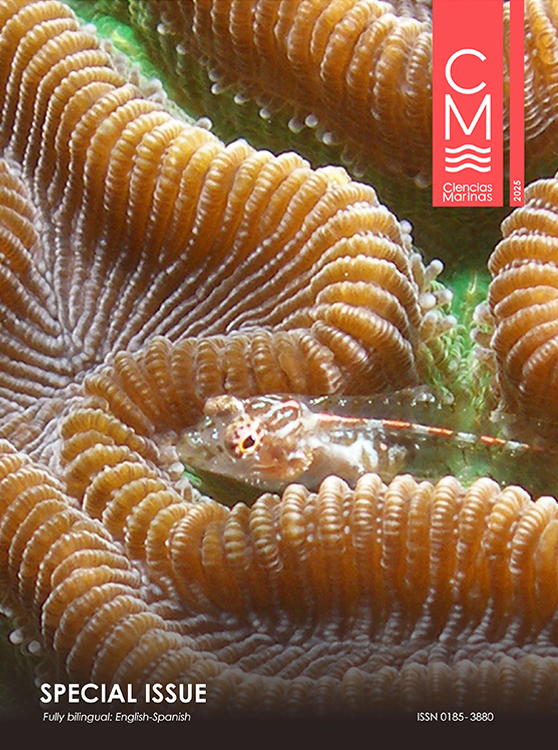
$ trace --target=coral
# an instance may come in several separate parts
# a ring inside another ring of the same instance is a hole
[[[558,278],[556,266],[558,259],[558,204],[557,179],[535,181],[525,191],[525,206],[515,210],[502,224],[503,239],[494,250],[489,260],[489,269],[492,275],[488,297],[488,309],[492,319],[487,327],[493,331],[489,347],[495,357],[503,407],[513,412],[519,411],[526,415],[558,420],[556,364],[558,360]]]
[[[380,205],[372,188],[351,181],[342,168],[311,169],[298,155],[258,152],[242,141],[226,146],[207,131],[170,115],[158,95],[150,98],[118,72],[103,44],[77,23],[69,9],[55,1],[4,0],[0,5],[2,285],[0,336],[0,433],[3,438],[1,503],[2,575],[9,602],[72,678],[144,680],[148,663],[157,675],[194,680],[199,661],[199,679],[208,680],[221,647],[232,664],[241,657],[232,646],[235,631],[226,613],[193,612],[182,545],[192,523],[207,547],[206,533],[229,513],[217,502],[194,503],[197,497],[185,480],[177,481],[176,432],[196,419],[206,396],[224,392],[245,395],[279,389],[305,393],[370,390],[416,383],[432,339],[450,325],[440,310],[450,299],[434,282],[442,267],[437,261],[426,267],[412,247],[407,227]],[[254,623],[243,623],[241,651],[250,652]],[[176,541],[176,560],[161,555],[172,534]]]
[[[176,79],[186,78],[195,63],[206,67],[215,93],[231,87],[239,100],[255,98],[265,119],[275,112],[284,112],[293,131],[307,126],[316,129],[326,144],[340,143],[369,166],[394,175],[413,178],[419,185],[429,184],[431,170],[432,110],[432,3],[425,0],[382,2],[375,0],[305,0],[281,2],[250,0],[238,3],[227,0],[187,0],[151,3],[144,0],[129,0],[128,9],[132,21],[158,51]],[[526,28],[525,107],[526,145],[529,158],[539,159],[552,153],[557,129],[558,15],[554,4],[545,0],[528,0],[525,5]],[[508,60],[505,56],[505,132],[508,136]],[[504,4],[504,36],[509,37],[509,3]]]
[[[443,316],[430,308],[443,298],[429,288],[440,266],[423,267],[404,226],[378,201],[373,188],[351,181],[342,168],[328,167],[313,171],[297,154],[274,155],[254,150],[242,140],[226,146],[208,132],[171,116],[161,103],[147,98],[115,70],[106,51],[88,31],[80,28],[69,10],[55,3],[6,2],[2,7],[2,128],[0,137],[4,150],[2,206],[6,237],[0,341],[2,401],[3,435],[37,456],[49,446],[42,433],[56,421],[86,373],[117,351],[136,349],[158,333],[181,345],[173,362],[190,389],[188,401],[199,409],[203,397],[227,390],[241,395],[278,389],[310,393],[368,390],[416,383],[427,340],[444,328]]]
[[[61,489],[57,479],[2,442],[0,458],[0,574],[18,600],[36,615],[44,642],[55,649],[60,665],[73,680],[131,683],[136,691],[145,683],[187,680],[207,683],[209,711],[221,714],[231,711],[296,714],[336,710],[345,715],[384,710],[453,707],[481,709],[551,708],[556,698],[557,645],[553,617],[558,599],[556,556],[558,513],[555,501],[545,497],[535,503],[518,487],[501,491],[493,481],[479,480],[466,491],[451,477],[433,485],[401,475],[387,487],[374,475],[363,476],[353,491],[336,476],[324,481],[316,495],[294,484],[281,497],[262,496],[250,510],[240,503],[231,511],[214,502],[185,503],[157,477],[133,471],[125,459],[99,471],[89,462],[90,477],[80,472],[90,496],[104,485],[105,497],[95,509],[84,499],[85,514]],[[115,509],[121,519],[110,523]],[[122,540],[126,555],[114,539]]]
[[[353,176],[374,185],[383,203],[412,223],[415,243],[431,258],[440,258],[449,266],[485,272],[486,250],[499,241],[498,228],[506,209],[433,208],[429,186],[431,178],[431,109],[432,3],[419,1],[379,2],[375,0],[249,0],[240,3],[227,0],[168,0],[124,0],[120,2],[69,0],[82,16],[97,23],[98,13],[120,14],[160,66],[173,97],[193,115],[211,119],[215,130],[225,141],[244,136],[254,145],[278,152],[288,147],[306,155],[313,165],[344,163]],[[557,18],[555,4],[546,0],[525,1],[525,122],[526,182],[557,171],[558,161],[554,144],[557,133]],[[509,4],[504,2],[504,100],[504,143],[508,143],[509,131],[507,119]],[[280,77],[273,69],[275,59],[280,59]],[[251,12],[255,21],[252,27],[246,24]]]

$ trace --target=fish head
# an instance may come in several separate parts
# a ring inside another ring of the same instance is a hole
[[[182,433],[177,448],[181,461],[190,468],[246,482],[265,489],[275,489],[290,481],[294,481],[306,471],[312,459],[305,445],[304,436],[310,411],[304,405],[293,399],[275,396],[261,396],[245,399],[224,395],[208,399],[204,407],[204,415],[200,422]]]

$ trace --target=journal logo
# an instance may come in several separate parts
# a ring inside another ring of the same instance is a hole
[[[481,147],[473,142],[467,142],[484,114],[484,139],[487,143],[491,141],[492,135],[492,97],[490,93],[485,94],[470,124],[466,124],[459,108],[454,99],[454,94],[446,93],[444,117],[445,129],[444,135],[445,141],[451,141],[452,115],[454,116],[454,127],[458,126],[461,130],[457,138],[463,137],[464,142],[454,147],[445,146],[445,173],[453,173],[469,170],[486,173],[491,171],[491,146]],[[453,53],[447,61],[445,69],[445,78],[448,85],[457,93],[467,96],[475,95],[486,88],[486,82],[482,81],[476,86],[464,87],[457,84],[454,79],[452,70],[453,64],[457,59],[468,55],[477,57],[482,61],[486,61],[486,56],[478,50],[470,48],[464,48]]]
[[[502,206],[504,173],[503,72],[504,9],[503,0],[434,0],[433,11],[433,206]],[[521,106],[523,108],[523,81],[521,76]]]

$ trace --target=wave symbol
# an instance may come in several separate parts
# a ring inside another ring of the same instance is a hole
[[[477,154],[490,154],[492,147],[483,148],[479,147],[474,144],[465,144],[454,148],[445,147],[446,154],[460,154],[454,157],[445,156],[445,161],[446,165],[466,161],[454,167],[448,166],[444,167],[446,172],[459,172],[468,169],[472,169],[478,172],[489,172],[491,168],[490,166],[483,167],[478,165],[482,163],[490,165],[491,160],[491,156],[482,157]]]
[[[460,146],[455,148],[446,147],[445,150],[446,153],[458,153],[466,149],[470,149],[479,153],[490,153],[492,147],[483,148],[479,147],[474,144],[464,144]]]
[[[445,172],[458,172],[468,168],[472,169],[479,172],[490,172],[491,167],[481,167],[472,163],[468,162],[467,163],[454,167],[445,167]]]

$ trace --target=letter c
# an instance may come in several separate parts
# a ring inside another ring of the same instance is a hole
[[[98,690],[98,685],[91,683],[87,683],[82,687],[81,692],[81,696],[84,701],[88,703],[93,703],[99,701],[98,697],[88,697],[87,692],[89,688],[96,690]]]
[[[452,73],[451,69],[454,62],[457,58],[463,55],[474,55],[483,61],[486,60],[486,56],[477,50],[470,48],[464,48],[452,54],[446,63],[445,72],[446,79],[450,86],[456,91],[463,94],[473,94],[479,92],[486,86],[486,82],[482,82],[475,87],[471,88],[465,88],[456,84],[452,77]]]

